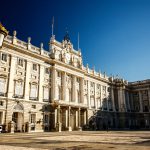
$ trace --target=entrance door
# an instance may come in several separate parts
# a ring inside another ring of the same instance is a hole
[[[13,120],[15,124],[14,125],[14,131],[17,132],[22,132],[22,128],[23,122],[22,124],[23,118],[23,113],[17,112],[13,112],[12,118],[12,122]]]

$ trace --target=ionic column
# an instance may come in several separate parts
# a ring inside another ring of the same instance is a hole
[[[116,111],[115,107],[114,94],[114,90],[112,85],[111,90],[111,97],[112,103],[113,111]]]
[[[82,77],[80,80],[80,86],[81,94],[80,97],[81,95],[80,102],[80,103],[84,103],[84,79]]]
[[[12,98],[14,93],[14,79],[16,72],[15,74],[16,70],[16,66],[17,58],[15,56],[11,56],[10,70],[9,79],[8,85],[9,83],[8,88],[8,98]]]
[[[52,85],[52,86],[51,90],[52,88],[51,93],[51,102],[53,103],[56,98],[56,82],[57,74],[56,76],[57,71],[56,73],[56,68],[54,67],[52,67],[52,83],[51,81]]]
[[[73,101],[77,103],[79,102],[77,102],[76,91],[76,77],[75,76],[71,77],[73,78],[73,82],[72,85],[73,83],[72,88],[72,93]]]
[[[68,131],[72,131],[71,122],[71,112],[70,114],[71,107],[69,105],[68,112]]]
[[[66,108],[65,116],[66,114],[65,119],[65,127],[68,128],[68,110]]]
[[[43,100],[43,88],[44,74],[44,66],[40,65],[40,74],[39,87],[39,94],[38,92],[39,96],[39,102],[42,102]]]
[[[60,115],[60,105],[58,105],[57,110],[57,121],[56,130],[59,132],[61,132],[61,128]]]
[[[84,110],[84,125],[88,124],[87,123],[87,110]]]
[[[81,120],[80,111],[81,111],[79,107],[78,112],[78,130],[81,131],[82,130],[81,125]]]
[[[143,107],[142,98],[141,91],[139,91],[139,98],[140,108],[140,112],[143,112]]]
[[[26,64],[26,72],[25,83],[25,87],[24,91],[25,95],[25,100],[29,100],[29,96],[30,86],[29,85],[30,79],[31,73],[30,75],[31,71],[31,64],[32,66],[31,62],[27,61]]]
[[[63,72],[62,83],[62,88],[63,86],[62,93],[63,98],[62,96],[62,98],[65,102],[66,98],[66,72]]]

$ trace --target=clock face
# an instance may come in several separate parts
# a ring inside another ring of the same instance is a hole
[[[66,60],[68,64],[70,61],[70,54],[68,52],[66,55]]]

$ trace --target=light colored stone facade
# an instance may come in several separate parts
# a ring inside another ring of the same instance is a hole
[[[0,122],[8,132],[26,132],[59,131],[66,130],[70,131],[75,130],[82,130],[82,128],[104,129],[109,127],[114,128],[150,128],[150,80],[129,83],[117,77],[109,77],[104,73],[97,73],[94,69],[92,70],[87,66],[83,65],[82,55],[80,50],[75,51],[67,35],[62,42],[56,41],[55,36],[52,36],[49,45],[49,52],[43,49],[43,44],[41,44],[40,48],[32,45],[31,42],[31,38],[29,38],[27,43],[18,39],[16,31],[14,31],[13,36],[8,35],[5,39],[2,47],[0,50]]]

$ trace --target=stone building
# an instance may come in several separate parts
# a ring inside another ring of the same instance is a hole
[[[109,128],[115,129],[122,128],[150,128],[150,80],[139,81],[130,83],[118,77],[108,77],[105,72],[104,74],[96,72],[95,70],[83,65],[82,55],[80,50],[76,50],[75,51],[67,33],[62,41],[63,42],[58,42],[53,34],[50,40],[49,45],[49,51],[44,50],[42,42],[40,47],[33,46],[29,37],[27,42],[22,41],[17,38],[17,32],[13,31],[13,36],[7,35],[7,30],[0,24],[0,42],[2,45],[0,48],[0,125],[2,125],[4,130],[8,132],[31,132],[54,131],[61,131],[66,130],[70,131],[75,130],[90,129],[99,130]]]

